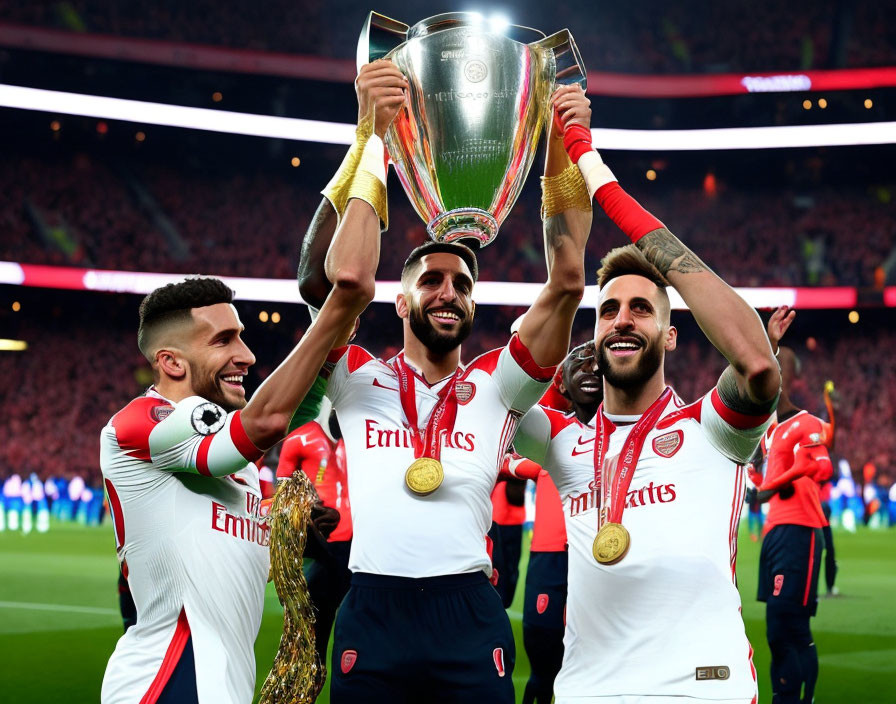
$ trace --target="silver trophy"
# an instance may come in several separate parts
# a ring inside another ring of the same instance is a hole
[[[571,34],[565,29],[548,37],[536,30],[509,24],[499,28],[476,13],[463,12],[442,14],[422,20],[412,27],[371,11],[362,30],[357,53],[358,67],[380,58],[390,58],[409,80],[408,103],[391,124],[385,141],[403,187],[434,241],[446,242],[473,237],[481,247],[491,242],[517,199],[531,165],[542,129],[550,116],[549,99],[556,85],[578,83],[585,87],[585,70]]]

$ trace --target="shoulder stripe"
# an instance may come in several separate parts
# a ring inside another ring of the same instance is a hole
[[[667,428],[684,419],[692,419],[700,423],[701,421],[703,399],[701,399],[668,414],[658,422],[656,427],[658,430]]]
[[[117,443],[121,449],[134,458],[146,461],[151,461],[149,449],[149,436],[153,429],[158,423],[160,419],[154,411],[157,407],[169,405],[165,400],[151,397],[142,397],[133,400],[123,409],[113,416],[110,422],[114,430]]]
[[[760,415],[749,415],[740,413],[729,408],[725,405],[720,396],[716,387],[711,391],[711,401],[714,409],[723,420],[733,427],[742,430],[755,428],[764,423],[771,416],[771,412]]]
[[[550,429],[551,439],[553,439],[563,430],[571,425],[577,424],[577,418],[572,414],[568,415],[549,407],[541,406],[550,423]]]
[[[492,374],[495,370],[501,353],[503,348],[498,348],[482,354],[474,359],[466,368],[461,378],[465,378],[471,371],[476,370],[482,371],[488,374]]]

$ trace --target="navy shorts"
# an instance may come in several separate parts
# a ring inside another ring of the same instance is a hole
[[[567,584],[568,552],[535,552],[530,553],[529,563],[526,578],[523,618],[523,626],[528,627],[563,630],[565,626],[565,611],[567,596]]]
[[[351,586],[337,614],[331,668],[331,703],[336,704],[390,702],[397,704],[485,702],[503,704],[514,704],[512,676],[515,660],[515,647],[509,620],[497,593],[481,571],[470,573],[417,579],[361,573],[353,573]]]
[[[758,599],[778,608],[814,616],[817,608],[817,590],[821,553],[824,542],[822,529],[789,524],[774,526],[764,538],[760,556]]]

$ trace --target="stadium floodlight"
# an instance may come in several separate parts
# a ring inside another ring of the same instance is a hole
[[[354,140],[355,126],[350,124],[226,111],[23,87],[0,84],[0,106],[58,114],[65,114],[235,134],[322,143],[350,145]],[[867,145],[896,143],[896,122],[869,122],[867,123],[680,130],[642,130],[607,128],[592,128],[595,147],[607,151],[690,151]]]
[[[71,267],[37,265],[13,262],[0,262],[0,283],[43,288],[145,294],[163,285],[184,280],[184,274],[86,269]],[[779,288],[735,288],[751,307],[769,309],[784,305],[804,309],[843,309],[855,307],[858,299],[856,287],[825,287]],[[295,279],[271,279],[219,276],[234,291],[236,299],[259,302],[302,303]],[[543,284],[499,281],[479,281],[476,285],[476,304],[484,305],[530,306],[543,288]],[[374,302],[393,303],[401,290],[400,281],[377,281]],[[592,285],[587,286],[581,308],[595,308],[598,298],[598,286]],[[687,306],[676,291],[669,290],[672,309],[686,310]]]
[[[504,15],[495,13],[491,15],[488,20],[489,31],[494,34],[505,34],[510,27],[511,23],[508,17]]]
[[[26,351],[28,348],[28,344],[26,341],[20,340],[0,338],[0,351]]]

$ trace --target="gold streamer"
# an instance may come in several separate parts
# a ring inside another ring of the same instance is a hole
[[[543,220],[569,209],[575,209],[590,212],[592,208],[591,198],[585,181],[577,165],[572,164],[555,176],[542,177],[542,201],[541,216]]]
[[[314,630],[315,616],[302,568],[302,559],[310,523],[311,507],[317,496],[313,486],[303,471],[299,469],[278,487],[268,519],[271,523],[271,572],[278,596],[284,609],[284,626],[279,648],[270,672],[265,681],[260,695],[259,704],[309,704],[315,701],[326,679],[326,670],[316,651]]]

